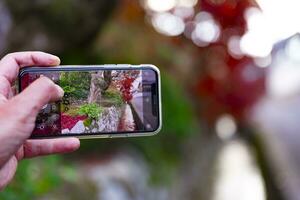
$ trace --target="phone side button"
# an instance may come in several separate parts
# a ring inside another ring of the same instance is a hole
[[[118,65],[114,64],[104,64],[103,67],[106,68],[116,67]]]
[[[126,134],[112,134],[108,137],[111,138],[120,138],[127,137],[130,135]]]
[[[132,66],[129,64],[118,64],[115,66],[122,68],[128,68]]]

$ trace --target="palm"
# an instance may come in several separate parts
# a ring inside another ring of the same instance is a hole
[[[21,145],[21,146],[16,154],[11,157],[2,167],[0,170],[0,188],[4,188],[2,187],[5,186],[11,181],[15,174],[17,169],[18,163],[18,161],[24,158],[25,157],[31,157],[35,155],[30,153],[34,147],[28,140],[26,143],[25,141],[25,145]]]
[[[4,164],[0,171],[0,188],[3,188],[11,181],[15,174],[17,168],[18,162],[16,155],[12,156],[10,160]]]
[[[0,190],[6,186],[12,179],[15,175],[18,163],[18,162],[24,158],[31,158],[33,157],[46,155],[58,153],[66,153],[71,152],[75,150],[79,147],[79,140],[76,138],[62,138],[60,139],[37,140],[26,140],[24,143],[19,149],[8,161],[4,163],[0,169]]]

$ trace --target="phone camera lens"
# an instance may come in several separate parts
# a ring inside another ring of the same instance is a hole
[[[43,124],[39,124],[37,127],[37,129],[44,130],[45,129],[45,125]]]

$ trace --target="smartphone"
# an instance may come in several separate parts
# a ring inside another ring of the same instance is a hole
[[[148,65],[108,65],[86,66],[68,66],[46,67],[26,67],[21,69],[19,75],[19,93],[41,76],[45,76],[51,79],[57,84],[62,87],[65,92],[64,96],[61,101],[50,103],[44,106],[36,118],[36,125],[30,138],[52,138],[74,136],[81,138],[99,138],[116,137],[147,136],[157,134],[162,127],[161,118],[161,107],[160,74],[159,69],[153,65]]]

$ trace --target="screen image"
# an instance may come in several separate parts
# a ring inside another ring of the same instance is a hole
[[[158,128],[159,121],[158,117],[157,82],[157,75],[154,70],[149,69],[137,70],[131,69],[129,70],[116,70],[84,71],[41,71],[27,72],[22,75],[20,82],[20,86],[21,90],[25,89],[27,86],[42,75],[46,76],[62,87],[65,92],[65,94],[61,101],[47,104],[43,108],[38,115],[36,121],[36,126],[32,134],[33,137],[39,137],[64,134],[72,135],[85,134],[103,134],[141,132],[151,132]]]

